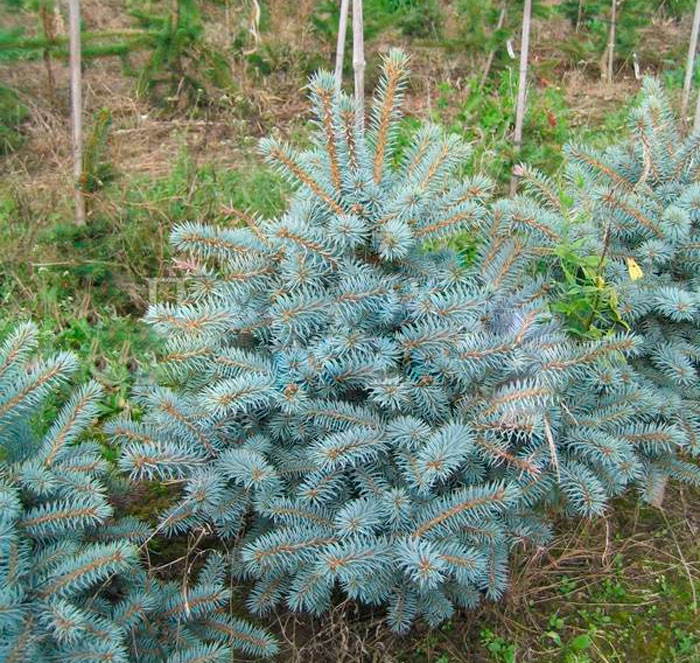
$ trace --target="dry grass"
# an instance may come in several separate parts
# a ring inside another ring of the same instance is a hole
[[[196,111],[160,107],[134,96],[135,79],[126,76],[118,58],[102,58],[86,63],[84,74],[86,119],[89,131],[90,120],[101,107],[108,107],[113,117],[108,157],[122,173],[161,176],[168,172],[175,156],[183,147],[195,154],[201,151],[212,164],[235,167],[243,150],[251,151],[254,140],[273,131],[288,136],[306,121],[308,110],[304,87],[306,80],[302,53],[318,54],[331,67],[333,49],[313,32],[311,17],[317,5],[310,0],[295,3],[284,1],[267,3],[267,29],[263,35],[256,20],[256,2],[236,3],[229,0],[218,5],[207,4],[206,34],[211,43],[225,51],[235,34],[247,33],[250,53],[270,47],[275,54],[277,70],[262,78],[246,60],[232,61],[231,72],[236,89],[225,92],[211,90],[210,105]],[[63,199],[67,209],[70,198],[70,145],[68,107],[68,72],[65,62],[54,61],[52,67],[56,85],[55,95],[49,94],[44,62],[0,63],[0,79],[19,91],[22,100],[31,110],[31,119],[23,128],[26,138],[24,149],[2,159],[2,166],[15,188]],[[412,77],[406,103],[408,113],[423,117],[431,113],[439,96],[438,83],[445,82],[454,90],[466,91],[468,78],[480,71],[483,62],[468,53],[443,48],[440,44],[409,41],[393,30],[372,43],[369,61],[376,62],[374,55],[401,44],[412,54]],[[561,79],[557,83],[563,87],[575,125],[597,123],[606,112],[639,87],[634,78],[620,76],[613,87],[600,83],[590,71],[579,70],[560,71]],[[83,0],[84,23],[92,30],[113,30],[133,26],[133,20],[124,13],[123,0]],[[548,62],[560,56],[555,46],[573,30],[564,20],[535,21],[533,52],[534,64]],[[645,52],[666,53],[675,51],[684,40],[686,25],[667,22],[653,24],[643,38]],[[29,35],[37,33],[33,15],[10,13],[0,8],[0,19],[5,26],[23,26]],[[445,8],[445,36],[456,35],[458,16],[455,3]],[[129,56],[134,67],[146,56]],[[539,85],[553,84],[545,77],[535,81]],[[368,72],[368,90],[372,84],[372,70]]]
[[[288,74],[272,77],[272,85],[262,86],[245,66],[232,65],[236,89],[230,93],[214,92],[209,105],[202,110],[173,111],[135,96],[135,79],[126,76],[118,58],[102,58],[85,63],[83,76],[85,117],[88,131],[91,117],[104,106],[110,110],[113,118],[113,128],[110,134],[108,158],[124,173],[160,176],[170,171],[177,152],[184,148],[194,154],[205,151],[208,164],[235,166],[240,160],[239,149],[250,146],[251,140],[267,133],[275,126],[285,129],[299,123],[297,118],[306,116],[307,108],[302,77],[291,81]],[[18,91],[21,101],[30,109],[30,120],[22,128],[25,140],[22,150],[2,158],[2,169],[12,177],[12,185],[41,194],[59,190],[67,199],[71,197],[67,185],[71,180],[68,75],[67,62],[54,60],[51,66],[56,89],[50,93],[46,68],[42,61],[0,63],[0,81]],[[84,24],[93,30],[116,30],[133,24],[125,14],[122,0],[85,0],[83,4]],[[9,13],[0,7],[0,22],[9,27],[23,26],[29,36],[37,34],[32,15]],[[130,56],[132,66],[137,67],[144,55]],[[221,16],[210,16],[210,26],[220,25]]]

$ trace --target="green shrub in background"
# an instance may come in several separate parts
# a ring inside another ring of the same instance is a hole
[[[95,114],[92,128],[83,147],[83,171],[80,186],[85,193],[94,193],[115,177],[114,169],[111,163],[106,159],[105,154],[109,132],[112,124],[112,115],[108,108],[103,108]]]
[[[21,125],[29,116],[29,111],[25,105],[21,102],[17,92],[6,86],[0,84],[0,155],[16,150],[22,144]]]
[[[501,10],[506,7],[507,3],[499,3],[492,0],[460,0],[457,6],[459,21],[459,39],[469,50],[484,53],[503,45],[513,32],[507,23],[499,30],[495,30]]]
[[[365,40],[370,41],[386,30],[397,28],[403,35],[418,38],[435,37],[440,34],[443,18],[440,6],[437,0],[365,0],[363,7],[365,26]],[[312,16],[312,21],[317,32],[327,43],[329,47],[334,47],[337,40],[337,33],[339,18],[339,3],[329,0],[324,0]],[[346,48],[351,49],[352,35],[349,29]],[[346,65],[351,66],[351,60]]]
[[[150,0],[146,2],[126,2],[128,13],[139,22],[141,29],[94,31],[82,29],[82,57],[84,61],[93,58],[116,56],[122,59],[126,73],[131,73],[130,56],[143,51],[149,53],[145,64],[137,69],[137,94],[149,94],[153,99],[172,107],[187,101],[190,106],[196,106],[207,101],[207,88],[211,86],[222,89],[230,89],[233,85],[229,61],[222,52],[204,39],[204,28],[199,3],[194,0],[176,0],[172,4]],[[5,0],[12,8],[35,13],[38,25],[38,37],[27,37],[22,29],[9,30],[0,28],[0,60],[13,61],[44,58],[50,96],[55,94],[51,59],[68,57],[68,37],[57,33],[54,23],[54,11],[61,8],[52,0]]]
[[[611,2],[607,0],[564,0],[557,8],[569,21],[576,31],[562,45],[563,51],[569,54],[570,59],[576,64],[597,62],[606,49],[609,37],[611,17]],[[650,26],[650,17],[678,19],[693,10],[695,3],[691,0],[679,0],[664,2],[653,0],[628,0],[618,3],[616,19],[615,46],[615,62],[624,62],[631,66],[633,54],[640,47],[641,30]]]
[[[139,72],[137,92],[142,93],[156,94],[163,85],[165,92],[156,96],[169,103],[178,102],[183,91],[190,107],[207,101],[207,83],[221,89],[230,89],[233,85],[229,61],[225,54],[204,40],[204,27],[200,3],[195,0],[177,0],[173,7],[154,1],[130,3],[130,14],[136,18],[144,30],[152,38],[152,49],[146,64]]]
[[[486,174],[501,186],[509,182],[513,167],[519,159],[533,164],[548,173],[556,173],[562,162],[562,147],[572,137],[569,125],[569,110],[566,105],[561,90],[553,86],[531,90],[525,122],[524,141],[520,155],[515,155],[512,142],[512,134],[515,112],[515,98],[517,91],[517,76],[512,70],[508,69],[499,74],[496,84],[489,82],[482,89],[478,78],[474,77],[465,82],[462,89],[457,89],[446,83],[438,85],[439,94],[436,103],[435,119],[452,131],[468,140],[473,147],[468,161],[464,164],[465,172]],[[420,124],[414,120],[405,127],[409,132]]]

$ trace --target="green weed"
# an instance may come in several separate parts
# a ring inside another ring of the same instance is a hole
[[[487,174],[502,186],[509,182],[513,166],[522,160],[549,174],[556,173],[563,160],[562,146],[573,137],[568,120],[568,111],[561,90],[552,86],[541,90],[531,89],[525,122],[524,141],[520,154],[516,154],[513,146],[512,135],[515,113],[515,98],[517,91],[517,75],[510,68],[501,74],[497,82],[481,88],[476,78],[469,79],[461,91],[445,81],[438,86],[439,95],[436,104],[435,120],[447,125],[448,129],[465,137],[473,146],[472,156],[465,166],[466,172]]]
[[[6,153],[16,150],[21,144],[23,139],[20,131],[21,125],[29,116],[29,112],[26,106],[20,101],[16,92],[10,88],[4,85],[0,85],[0,155]]]
[[[490,628],[486,628],[481,631],[481,643],[490,654],[492,663],[515,663],[517,650],[516,645],[508,641],[503,637],[494,633]]]

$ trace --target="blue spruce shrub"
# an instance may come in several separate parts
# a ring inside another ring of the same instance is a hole
[[[699,485],[700,472],[694,460],[700,451],[700,159],[700,133],[684,138],[659,82],[648,78],[643,85],[641,104],[631,113],[629,137],[601,153],[575,144],[567,147],[566,175],[569,184],[560,196],[557,186],[535,170],[523,169],[524,185],[531,197],[510,204],[524,209],[533,218],[550,219],[550,226],[577,239],[586,251],[601,258],[606,281],[614,286],[619,300],[619,312],[626,327],[633,330],[640,342],[630,366],[636,371],[636,391],[651,404],[624,433],[623,439],[636,447],[641,465],[638,484],[646,500],[660,504],[668,477]],[[613,383],[621,380],[618,371],[606,371],[600,379]],[[612,316],[609,327],[621,326]]]
[[[107,467],[97,442],[83,440],[85,432],[97,415],[101,388],[93,381],[74,391],[43,432],[38,421],[48,414],[77,365],[74,358],[64,352],[46,360],[34,359],[37,331],[32,325],[20,325],[0,346],[0,660],[9,663],[93,663],[229,661],[232,645],[254,654],[272,654],[276,649],[272,637],[227,613],[229,593],[219,555],[211,556],[191,587],[183,589],[183,582],[162,582],[142,566],[138,548],[150,535],[148,527],[132,518],[116,518],[108,490]]]
[[[140,421],[118,420],[110,428],[121,449],[119,466],[133,478],[179,482],[181,495],[162,516],[159,529],[167,534],[214,529],[232,552],[234,571],[253,584],[247,606],[259,614],[278,604],[318,614],[328,609],[338,587],[348,598],[386,608],[392,628],[404,632],[417,616],[434,625],[485,597],[496,600],[507,588],[509,550],[522,543],[545,544],[551,533],[544,506],[584,517],[602,513],[610,496],[646,479],[653,446],[635,438],[641,417],[658,409],[654,391],[638,381],[626,358],[640,351],[640,338],[624,331],[594,342],[573,342],[549,311],[547,278],[532,275],[557,238],[554,213],[531,219],[527,210],[500,203],[486,210],[491,185],[480,177],[460,179],[452,175],[470,149],[459,139],[426,125],[400,154],[396,144],[407,57],[395,50],[387,56],[366,132],[351,100],[336,91],[332,76],[320,73],[309,83],[318,129],[314,146],[302,154],[275,140],[262,141],[262,154],[299,187],[285,214],[273,220],[250,218],[237,228],[186,223],[174,230],[173,242],[195,272],[188,296],[176,305],[153,305],[147,319],[167,339],[159,384],[141,387],[139,397],[146,413]],[[467,266],[450,249],[424,250],[453,233],[467,231],[478,245],[477,257]]]

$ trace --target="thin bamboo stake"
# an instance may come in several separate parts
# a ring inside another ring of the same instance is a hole
[[[347,30],[349,4],[351,0],[341,0],[338,36],[336,54],[335,72],[336,88],[339,92],[342,84],[342,76],[344,60],[344,54]]]
[[[82,177],[83,173],[82,154],[82,91],[81,68],[80,0],[69,0],[69,19],[70,53],[69,62],[71,93],[72,145],[73,157],[73,178],[75,209],[75,225],[85,225],[85,202],[82,191]]]
[[[531,20],[532,0],[525,0],[523,17],[521,43],[519,70],[519,80],[516,111],[516,120],[514,134],[514,149],[516,156],[521,151],[522,143],[522,136],[526,103],[527,77],[530,26]],[[511,195],[514,195],[517,187],[517,178],[514,173],[511,178],[510,189]]]
[[[696,0],[694,15],[687,58],[684,84],[681,103],[681,118],[684,125],[687,121],[687,114],[692,82],[695,56],[697,51],[698,36],[698,32],[700,25],[700,0]]]
[[[496,49],[492,48],[489,53],[484,68],[480,84],[480,88],[483,88],[489,75]],[[501,10],[495,31],[496,32],[502,28],[505,21],[506,13],[506,4],[504,2]]]
[[[607,79],[609,83],[613,83],[614,69],[614,51],[616,35],[616,16],[617,0],[612,0],[611,7],[611,18],[607,52],[608,52],[607,65]]]
[[[362,0],[353,0],[353,60],[355,93],[355,100],[358,111],[358,122],[361,127],[364,127],[364,77],[365,63],[364,48],[363,25],[363,13]]]

